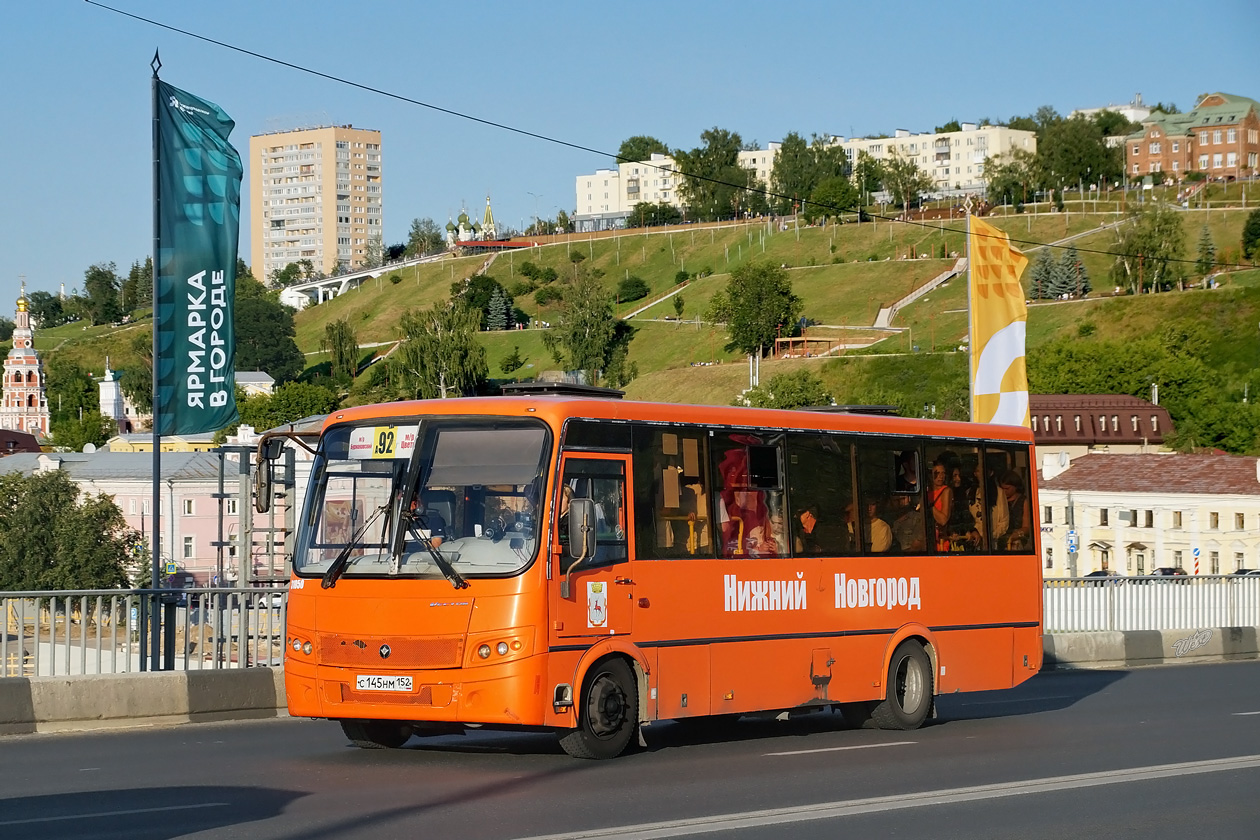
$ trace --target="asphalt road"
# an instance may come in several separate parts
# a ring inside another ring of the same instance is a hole
[[[337,724],[289,719],[75,734],[16,736],[0,739],[0,838],[276,838],[533,838],[537,837],[882,838],[1260,838],[1260,662],[1243,662],[1121,671],[1048,673],[1012,691],[941,697],[935,722],[909,733],[844,729],[838,715],[818,714],[785,722],[745,719],[723,727],[661,723],[647,728],[648,748],[607,763],[569,759],[548,735],[483,733],[418,740],[396,751],[362,751],[348,746]]]

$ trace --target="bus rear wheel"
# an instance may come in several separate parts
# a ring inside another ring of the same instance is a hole
[[[413,733],[413,728],[407,724],[391,721],[369,720],[342,720],[340,723],[344,733],[352,744],[362,749],[392,749],[401,747],[409,740]]]
[[[609,659],[594,666],[588,673],[583,683],[578,705],[578,727],[560,737],[560,743],[565,752],[574,758],[593,759],[607,759],[619,756],[629,745],[638,727],[638,706],[637,683],[629,666],[621,659]]]
[[[871,718],[878,728],[888,730],[913,730],[921,726],[930,712],[933,699],[933,675],[930,660],[922,645],[912,640],[907,640],[897,647],[890,662],[886,685],[886,699],[872,709]]]

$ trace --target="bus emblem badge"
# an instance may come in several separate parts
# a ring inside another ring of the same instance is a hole
[[[390,656],[391,650],[388,644],[382,644],[379,650],[380,658],[387,658]]]
[[[607,623],[607,596],[606,585],[602,582],[587,582],[587,606],[588,628],[604,627]]]

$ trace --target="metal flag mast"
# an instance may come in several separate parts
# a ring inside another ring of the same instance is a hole
[[[153,195],[153,251],[151,275],[152,299],[152,415],[151,421],[153,454],[152,475],[152,550],[150,587],[155,593],[141,600],[141,620],[142,636],[147,608],[151,602],[153,613],[149,637],[148,652],[152,670],[159,670],[159,651],[160,631],[156,592],[160,586],[160,478],[161,472],[158,384],[159,369],[158,316],[158,289],[160,237],[160,172],[161,158],[158,73],[162,64],[157,49],[151,64],[153,72],[151,81],[152,95]],[[142,646],[141,670],[145,670],[145,659]]]
[[[965,253],[967,264],[967,314],[968,318],[967,371],[969,398],[968,405],[969,415],[968,419],[974,422],[976,414],[975,405],[973,356],[974,352],[974,320],[972,310],[972,262],[970,253],[972,208],[970,196],[964,201],[964,208],[966,212]]]

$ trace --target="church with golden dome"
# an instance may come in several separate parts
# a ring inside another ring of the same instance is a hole
[[[49,436],[50,415],[46,394],[46,381],[42,363],[33,346],[33,330],[23,283],[21,294],[17,301],[13,345],[4,362],[2,401],[0,408],[0,429],[18,430],[44,438]]]

